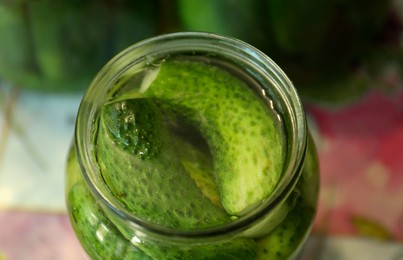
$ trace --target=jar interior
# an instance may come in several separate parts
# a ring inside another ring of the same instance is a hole
[[[101,70],[89,88],[81,105],[76,130],[76,145],[81,168],[92,192],[113,212],[122,219],[129,222],[138,229],[150,230],[154,232],[166,235],[172,234],[185,237],[213,236],[225,232],[234,232],[251,225],[263,217],[271,214],[273,219],[282,219],[285,213],[278,209],[290,193],[299,177],[300,170],[302,164],[306,142],[306,128],[304,115],[302,107],[294,88],[283,72],[267,57],[252,47],[235,40],[224,40],[218,36],[200,34],[179,34],[170,37],[176,37],[176,41],[170,41],[165,38],[143,42],[126,50],[116,57]],[[139,92],[143,83],[167,59],[182,59],[199,60],[225,69],[245,81],[276,115],[281,123],[285,139],[286,153],[282,176],[276,188],[268,197],[252,210],[231,222],[220,226],[197,230],[183,230],[171,229],[153,224],[138,218],[125,208],[113,195],[106,185],[100,171],[95,155],[96,147],[94,147],[100,114],[103,105],[112,101],[124,100]]]

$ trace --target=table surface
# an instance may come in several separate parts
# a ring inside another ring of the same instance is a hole
[[[403,89],[400,85],[391,95],[374,89],[357,102],[343,107],[325,107],[313,104],[306,105],[310,128],[314,137],[319,154],[321,175],[321,189],[318,213],[312,233],[300,259],[388,259],[392,260],[403,259]],[[64,166],[74,127],[75,116],[83,93],[60,94],[31,92],[12,88],[0,82],[0,259],[88,259],[73,233],[67,217],[64,198]]]

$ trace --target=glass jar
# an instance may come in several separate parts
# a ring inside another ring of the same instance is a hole
[[[103,67],[89,87],[82,100],[78,113],[74,138],[68,157],[66,189],[67,203],[72,225],[82,245],[91,257],[97,259],[285,259],[295,257],[309,234],[316,211],[318,188],[318,168],[316,151],[308,130],[304,110],[296,91],[289,79],[273,61],[257,49],[239,40],[208,33],[185,32],[164,35],[146,40],[134,45],[123,51]],[[102,174],[95,155],[97,148],[95,144],[101,110],[103,106],[124,92],[127,82],[134,85],[138,81],[137,77],[151,66],[156,66],[177,55],[185,59],[191,59],[195,57],[212,59],[220,64],[230,64],[234,71],[241,72],[256,82],[268,108],[273,106],[281,119],[285,140],[284,145],[285,154],[281,178],[270,195],[257,206],[230,223],[205,228],[186,230],[167,227],[146,221],[127,209],[108,187]]]

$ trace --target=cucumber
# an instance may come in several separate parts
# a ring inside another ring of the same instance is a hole
[[[66,199],[70,220],[78,238],[86,251],[91,257],[91,259],[145,259],[151,259],[138,248],[130,243],[104,212],[100,205],[90,192],[88,187],[81,173],[81,169],[77,159],[75,147],[71,147],[68,155],[67,164],[67,181],[66,186],[67,190]]]
[[[255,242],[251,239],[245,238],[236,238],[229,241],[219,243],[201,244],[194,244],[190,246],[176,247],[164,246],[156,244],[153,244],[153,259],[181,259],[204,260],[220,260],[224,259],[241,260],[254,260],[256,257],[256,251],[257,247]]]
[[[228,214],[238,216],[242,215],[265,199],[273,190],[281,177],[285,151],[284,138],[281,131],[281,124],[275,113],[269,109],[267,104],[244,81],[221,68],[199,61],[187,61],[179,59],[168,59],[155,71],[151,73],[154,77],[146,77],[148,87],[141,86],[142,96],[159,99],[171,105],[171,109],[182,116],[200,130],[208,145],[213,159],[213,171],[220,195],[222,205]]]
[[[104,106],[101,112],[96,147],[96,154],[103,178],[111,191],[122,204],[126,208],[142,219],[161,226],[185,230],[205,228],[229,222],[230,218],[223,209],[211,202],[200,190],[183,166],[177,155],[177,149],[165,122],[163,112],[156,103],[149,99],[137,98],[139,99],[123,100],[110,103]]]
[[[73,221],[72,224],[80,241],[83,245],[87,253],[94,259],[113,259],[117,257],[123,259],[152,259],[139,249],[130,243],[125,238],[104,213],[97,202],[91,194],[83,180],[80,180],[72,186],[67,196],[68,204],[70,208],[70,217]],[[95,236],[99,233],[102,237]]]
[[[284,259],[292,259],[293,254],[299,250],[296,250],[296,245],[301,245],[301,241],[303,241],[308,233],[311,221],[315,213],[314,209],[306,205],[306,203],[301,196],[295,201],[295,206],[288,214],[284,221],[266,236],[261,238],[256,241],[258,249],[256,259],[262,260],[267,259],[279,260]]]
[[[183,166],[189,174],[203,194],[205,196],[210,199],[213,203],[221,207],[219,192],[214,178],[213,169],[213,165],[211,155],[208,146],[198,130],[188,124],[178,116],[177,116],[169,121],[176,123],[170,125],[170,130],[173,134],[175,138],[173,138],[176,146],[181,149],[177,149],[177,155]]]

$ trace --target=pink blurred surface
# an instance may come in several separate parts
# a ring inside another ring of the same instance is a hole
[[[9,211],[7,212],[0,212],[0,259],[25,259],[53,259],[68,260],[72,259],[83,260],[88,258],[82,249],[72,230],[67,216],[63,214],[39,213],[19,211]]]
[[[314,107],[307,108],[313,118],[317,128],[317,144],[319,152],[321,173],[321,194],[316,226],[316,230],[320,230],[330,234],[338,234],[360,236],[371,236],[382,239],[403,240],[403,92],[401,91],[390,97],[377,92],[372,93],[358,103],[345,108],[334,110],[327,110]]]

